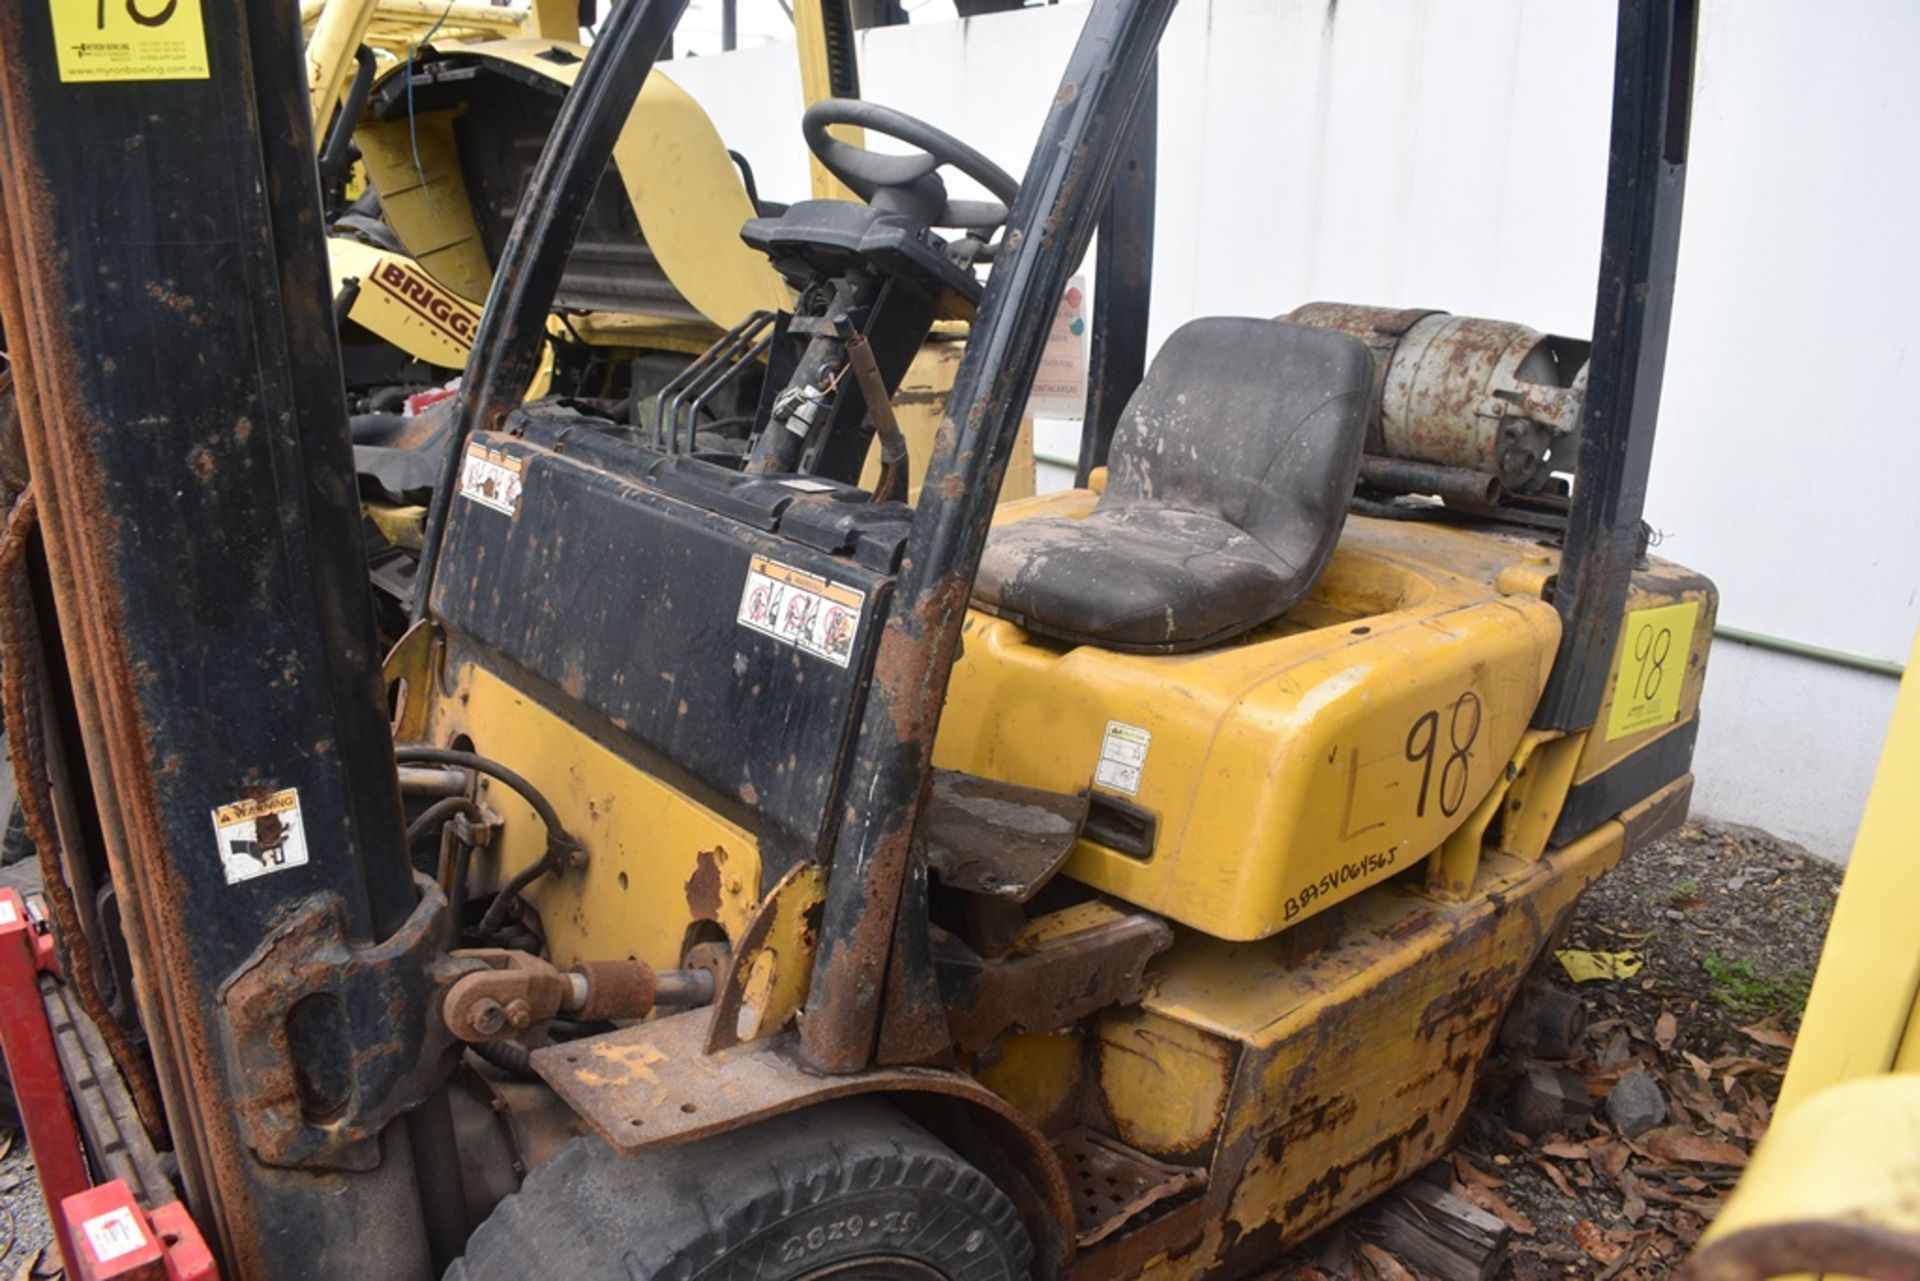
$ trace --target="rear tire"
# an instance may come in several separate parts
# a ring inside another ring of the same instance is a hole
[[[573,1141],[533,1172],[475,1233],[444,1281],[522,1281],[529,1277],[603,1277],[647,1281],[795,1281],[887,1278],[908,1281],[1013,1281],[1031,1276],[1032,1247],[1009,1198],[979,1171],[893,1109],[873,1101],[858,1100],[821,1106],[699,1142],[623,1158],[594,1136]]]
[[[16,802],[10,807],[5,828],[0,833],[0,866],[11,866],[35,858],[36,848],[26,828],[23,812]]]

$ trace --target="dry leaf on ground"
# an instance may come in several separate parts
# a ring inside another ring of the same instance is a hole
[[[1622,1247],[1608,1239],[1592,1221],[1584,1218],[1576,1222],[1570,1234],[1575,1245],[1591,1258],[1603,1264],[1609,1264],[1619,1259],[1622,1253]]]
[[[1646,1134],[1639,1140],[1649,1154],[1658,1159],[1671,1162],[1740,1167],[1746,1165],[1747,1155],[1742,1149],[1725,1141],[1694,1135],[1679,1128],[1669,1126]]]
[[[1669,1011],[1663,1011],[1657,1018],[1654,1028],[1654,1041],[1662,1051],[1672,1051],[1677,1035],[1677,1018]]]
[[[1463,1180],[1491,1190],[1496,1190],[1506,1185],[1506,1180],[1479,1169],[1463,1154],[1457,1151],[1451,1154],[1451,1161],[1459,1178]]]
[[[1392,1255],[1377,1245],[1363,1242],[1360,1246],[1360,1252],[1381,1281],[1416,1281],[1415,1275]]]
[[[1795,1046],[1795,1037],[1766,1021],[1741,1027],[1739,1031],[1759,1044],[1790,1051]]]
[[[1510,1205],[1489,1188],[1456,1180],[1451,1191],[1500,1219],[1518,1235],[1530,1237],[1536,1234],[1535,1224],[1527,1215]]]
[[[1541,1170],[1564,1196],[1571,1200],[1577,1198],[1577,1193],[1565,1174],[1554,1163],[1544,1160],[1539,1160],[1538,1165]]]

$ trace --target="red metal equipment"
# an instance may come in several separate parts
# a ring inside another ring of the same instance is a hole
[[[0,888],[0,1043],[59,1249],[73,1281],[216,1281],[218,1273],[209,1250],[184,1206],[174,1201],[149,1212],[139,1207],[126,1183],[120,1180],[92,1186],[82,1142],[71,1108],[41,990],[42,975],[58,977],[59,971],[51,924],[13,888]]]

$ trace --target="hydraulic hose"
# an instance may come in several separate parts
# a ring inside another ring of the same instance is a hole
[[[101,998],[93,969],[91,943],[82,929],[72,890],[66,881],[58,835],[48,804],[50,791],[38,704],[38,640],[33,631],[31,596],[25,568],[25,550],[36,519],[36,502],[31,484],[18,495],[0,538],[0,650],[4,655],[4,680],[0,687],[8,745],[22,817],[38,853],[43,883],[56,927],[65,943],[67,973],[82,1009],[98,1028],[125,1082],[147,1135],[157,1146],[163,1143],[167,1128],[149,1067]]]
[[[468,818],[478,821],[483,818],[482,811],[476,803],[463,796],[442,798],[422,812],[407,829],[406,838],[409,846],[435,830],[455,814],[465,814]]]
[[[547,830],[547,844],[543,857],[517,873],[502,886],[480,922],[479,933],[490,934],[504,918],[511,902],[540,875],[558,872],[582,846],[565,829],[550,801],[524,776],[496,761],[476,753],[454,749],[410,745],[395,748],[396,761],[451,765],[471,769],[496,779],[527,800]]]
[[[512,1041],[481,1041],[472,1043],[468,1047],[482,1059],[505,1072],[518,1077],[533,1078],[536,1074],[530,1064],[531,1051],[527,1047]]]

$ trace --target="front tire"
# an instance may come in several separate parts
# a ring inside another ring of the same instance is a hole
[[[827,1104],[691,1144],[622,1157],[594,1136],[572,1141],[532,1173],[471,1237],[465,1257],[450,1268],[445,1281],[516,1281],[541,1276],[673,1281],[1021,1281],[1031,1275],[1032,1247],[1011,1202],[992,1181],[895,1110],[873,1100]]]

